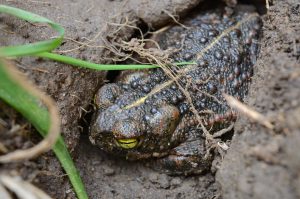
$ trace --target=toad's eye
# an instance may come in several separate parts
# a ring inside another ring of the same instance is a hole
[[[180,115],[177,107],[170,105],[165,105],[161,107],[156,111],[155,111],[149,119],[148,122],[151,127],[154,134],[163,135],[172,134],[178,124]]]
[[[114,103],[116,99],[120,94],[120,89],[118,85],[114,83],[110,83],[112,84],[107,84],[100,88],[96,94],[95,97],[94,101],[98,108],[103,109],[104,109],[110,106]]]
[[[116,139],[116,142],[119,147],[126,149],[130,149],[135,148],[138,144],[138,139],[134,138],[131,138],[127,139]]]

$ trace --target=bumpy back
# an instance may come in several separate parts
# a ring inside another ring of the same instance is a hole
[[[223,9],[217,11],[201,13],[194,17],[185,21],[183,26],[175,26],[159,36],[159,42],[162,48],[165,49],[172,47],[174,51],[172,55],[174,62],[189,61],[195,61],[198,65],[190,66],[186,68],[178,67],[173,69],[176,74],[181,77],[178,81],[191,97],[194,106],[198,113],[206,116],[208,125],[217,122],[222,122],[231,120],[234,115],[230,110],[222,95],[224,93],[231,95],[238,99],[243,100],[248,91],[250,81],[253,74],[253,68],[258,52],[258,41],[261,23],[257,13],[249,11],[249,7],[242,9],[239,6],[231,15],[225,14]]]

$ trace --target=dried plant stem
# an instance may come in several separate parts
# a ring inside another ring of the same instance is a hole
[[[266,117],[254,110],[249,107],[238,100],[236,99],[232,96],[225,94],[223,94],[224,97],[229,105],[230,106],[240,112],[244,115],[248,117],[266,127],[270,129],[273,129],[274,127],[271,123]]]
[[[51,199],[51,197],[46,194],[46,193],[28,182],[24,181],[18,176],[12,177],[13,176],[4,175],[0,175],[0,183],[6,187],[11,191],[15,193],[19,198],[28,199],[33,199],[37,198],[42,199]],[[0,198],[3,199],[9,199],[12,197],[6,197],[4,198]],[[1,184],[0,186],[1,188]]]
[[[266,8],[268,11],[270,7],[269,3],[269,0],[265,0],[266,4]]]

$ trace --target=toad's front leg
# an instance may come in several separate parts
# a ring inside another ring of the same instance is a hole
[[[190,130],[187,140],[183,142],[176,147],[170,150],[167,156],[155,159],[153,163],[152,167],[160,171],[164,171],[171,175],[177,175],[182,174],[187,175],[194,174],[198,174],[210,168],[212,159],[212,155],[208,153],[205,144],[205,139],[200,135],[202,134],[200,130]]]

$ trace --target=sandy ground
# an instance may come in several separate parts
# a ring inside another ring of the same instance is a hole
[[[270,130],[243,116],[238,119],[230,148],[225,155],[223,163],[217,166],[218,170],[199,176],[185,177],[181,176],[173,177],[153,171],[139,163],[129,162],[108,156],[89,143],[86,133],[86,125],[81,118],[89,108],[94,92],[104,83],[106,72],[98,72],[76,68],[55,62],[33,58],[19,58],[15,65],[40,87],[57,101],[62,117],[62,132],[71,151],[84,182],[90,198],[256,198],[300,198],[300,156],[297,149],[300,143],[300,43],[300,2],[296,0],[274,0],[267,12],[262,14],[263,28],[260,54],[255,69],[255,73],[247,102],[251,107],[269,118],[275,126],[275,130]],[[198,4],[201,0],[192,0],[187,3],[183,0],[149,1],[119,0],[55,1],[8,1],[0,0],[2,4],[11,5],[37,13],[61,24],[66,30],[66,40],[59,50],[65,51],[68,55],[100,63],[110,63],[112,53],[100,47],[107,43],[106,39],[119,28],[113,24],[123,24],[128,19],[131,26],[159,28],[170,21],[169,14],[186,15],[188,10]],[[16,172],[37,185],[56,198],[76,198],[68,181],[54,155],[50,152],[34,160],[16,164],[0,165],[0,171]],[[0,103],[0,117],[3,121],[0,126],[0,132],[6,132],[16,125],[24,127],[9,136],[1,133],[0,141],[11,150],[30,147],[40,139],[26,121],[3,103]],[[0,45],[27,43],[47,38],[55,34],[45,27],[37,27],[0,14]],[[119,38],[126,40],[137,34],[132,28],[123,28],[118,34]],[[88,41],[90,45],[79,48],[79,43]]]

